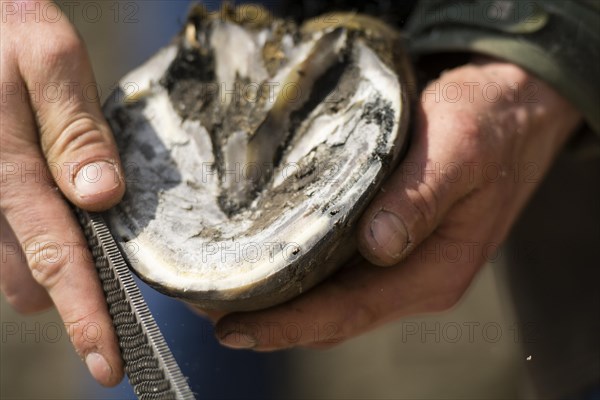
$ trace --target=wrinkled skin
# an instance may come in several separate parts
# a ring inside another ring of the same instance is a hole
[[[115,385],[122,379],[123,371],[119,350],[97,274],[82,233],[64,197],[86,210],[104,210],[120,201],[125,189],[117,149],[94,92],[94,76],[84,45],[64,15],[58,22],[36,21],[30,16],[23,24],[21,13],[2,15],[1,65],[2,97],[0,112],[0,160],[2,167],[0,207],[1,213],[1,288],[8,301],[19,311],[26,313],[38,312],[53,305],[57,307],[77,352],[86,362],[93,376],[102,384]]]
[[[486,259],[491,259],[557,154],[581,120],[579,113],[550,87],[518,67],[498,60],[476,57],[469,64],[447,71],[423,91],[418,107],[412,145],[401,165],[390,177],[362,217],[357,234],[362,257],[322,284],[290,302],[264,311],[226,315],[209,314],[217,323],[217,334],[222,343],[230,347],[272,350],[295,346],[326,347],[337,344],[393,320],[409,315],[447,310],[457,303]]]
[[[418,105],[413,142],[404,162],[391,176],[362,217],[357,233],[362,256],[325,282],[288,303],[258,312],[228,314],[208,313],[216,323],[217,336],[226,347],[272,350],[296,346],[329,347],[403,316],[449,309],[458,301],[483,263],[491,245],[499,245],[561,148],[581,121],[581,115],[549,86],[512,64],[480,57],[467,64],[447,72],[425,90]],[[83,87],[95,80],[83,45],[64,17],[60,23],[22,23],[18,14],[2,22],[1,61],[2,83],[16,83],[16,94],[3,90],[1,113],[0,159],[2,163],[1,228],[2,235],[1,288],[7,299],[17,310],[27,313],[40,311],[54,304],[67,326],[76,350],[86,362],[94,378],[104,385],[115,385],[123,377],[122,363],[100,285],[82,234],[64,198],[87,210],[105,210],[120,201],[125,189],[118,154],[98,103],[75,89],[72,95],[51,102],[28,94],[24,87],[77,82]],[[103,333],[98,341],[85,340],[84,328],[95,323]],[[463,253],[458,257],[450,250],[460,247]],[[462,88],[462,96],[451,89],[457,85]],[[284,327],[297,327],[291,335]]]

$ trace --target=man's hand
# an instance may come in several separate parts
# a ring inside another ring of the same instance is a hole
[[[217,335],[223,344],[230,347],[272,350],[296,346],[327,347],[353,337],[402,316],[446,310],[456,304],[481,266],[488,260],[496,258],[499,246],[556,155],[581,120],[579,113],[548,86],[514,65],[481,58],[469,64],[447,72],[424,90],[417,112],[415,132],[409,153],[364,214],[358,228],[358,243],[363,257],[341,270],[327,281],[288,303],[258,312],[229,314],[217,322]],[[389,267],[382,270],[373,265]]]
[[[58,20],[45,21],[42,15],[23,12],[36,9],[36,2],[11,2],[11,11],[4,7],[2,16],[1,65],[0,153],[2,188],[0,200],[1,254],[1,289],[8,300],[18,311],[29,313],[43,310],[55,303],[77,352],[84,359],[94,378],[104,385],[115,385],[122,379],[123,369],[115,334],[91,256],[82,233],[64,197],[79,207],[89,210],[103,210],[118,202],[125,191],[118,154],[112,135],[99,106],[93,73],[85,48],[74,29],[63,14]],[[41,1],[43,8],[50,3]]]

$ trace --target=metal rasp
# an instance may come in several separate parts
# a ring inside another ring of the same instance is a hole
[[[75,209],[78,218],[93,256],[115,329],[125,366],[125,371],[137,397],[141,400],[194,400],[195,398],[187,382],[175,360],[132,276],[126,259],[100,214]]]

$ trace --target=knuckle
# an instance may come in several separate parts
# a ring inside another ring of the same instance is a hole
[[[417,184],[416,187],[406,189],[406,193],[409,203],[415,214],[421,217],[417,220],[424,222],[427,227],[431,227],[434,226],[439,214],[439,199],[435,188],[431,184],[426,181],[422,181]],[[413,233],[409,225],[409,235]]]
[[[3,293],[6,300],[18,313],[23,314],[28,314],[35,311],[29,309],[27,302],[25,302],[19,291],[15,291],[8,289],[3,289]]]
[[[339,343],[346,340],[346,339],[366,330],[375,325],[379,318],[379,313],[374,308],[367,304],[357,302],[353,307],[349,307],[347,315],[341,326],[341,329],[335,334],[335,343]]]
[[[57,159],[62,156],[71,157],[76,154],[95,154],[96,150],[103,150],[108,140],[105,132],[101,128],[101,123],[89,114],[78,115],[65,122],[64,126],[60,127],[57,134],[43,135],[42,142],[42,147],[49,158],[53,159]],[[78,161],[76,160],[67,160],[70,161]]]
[[[435,295],[431,296],[433,300],[430,304],[431,306],[429,311],[438,312],[450,310],[456,306],[462,298],[468,287],[474,274],[474,269],[469,266],[464,268],[460,271],[452,271],[453,273],[447,275],[445,279],[441,279]]]
[[[460,158],[462,162],[476,164],[483,160],[495,158],[497,151],[496,142],[497,138],[492,127],[498,125],[494,120],[494,117],[485,113],[475,115],[470,111],[461,111],[454,114],[454,129],[451,130],[457,136],[454,142],[457,146],[456,156]]]
[[[46,310],[51,307],[51,303],[50,303],[44,299],[31,298],[31,293],[25,293],[20,290],[4,289],[3,292],[7,302],[19,313],[26,315],[37,313]]]
[[[95,314],[95,312],[73,320],[67,319],[64,321],[67,332],[71,341],[77,352],[81,354],[83,350],[92,347],[96,347],[104,335],[102,327],[100,323],[91,318],[91,315]]]
[[[102,133],[99,127],[99,121],[87,114],[85,115],[79,115],[72,119],[64,128],[61,133],[66,142],[65,145],[70,147],[75,151],[82,147],[85,147],[91,144],[99,142],[103,142],[103,138]]]
[[[2,2],[2,18],[1,20],[2,24],[7,26],[23,24],[27,20],[26,18],[27,4],[33,3],[29,0],[16,0],[9,2]]]
[[[41,54],[42,61],[49,68],[65,68],[74,63],[77,64],[85,57],[85,47],[83,43],[80,39],[74,32],[69,31],[58,35],[53,41],[49,41],[48,44],[43,47]]]
[[[456,112],[454,116],[456,126],[461,128],[455,131],[462,137],[460,138],[470,141],[478,142],[483,136],[484,132],[478,119],[473,114],[471,111],[461,112]]]
[[[429,312],[442,312],[447,311],[455,307],[458,303],[462,297],[462,293],[457,292],[445,293],[447,294],[440,295],[433,301],[430,304]]]
[[[68,255],[63,252],[61,247],[57,242],[49,241],[34,242],[29,245],[25,252],[27,256],[27,260],[33,276],[36,282],[47,289],[54,288],[67,272],[70,265]]]

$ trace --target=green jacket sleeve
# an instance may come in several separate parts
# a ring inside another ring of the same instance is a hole
[[[593,0],[476,0],[472,1],[420,0],[407,25],[411,52],[416,56],[439,52],[458,52],[473,51],[509,60],[542,78],[568,99],[583,113],[588,124],[595,132],[600,134],[600,2]]]

